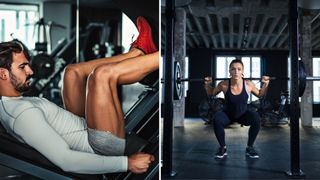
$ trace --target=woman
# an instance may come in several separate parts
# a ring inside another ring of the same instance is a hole
[[[269,76],[262,76],[262,82],[263,84],[260,90],[256,88],[255,84],[250,81],[243,79],[243,71],[244,67],[242,61],[237,58],[230,63],[229,67],[230,79],[220,82],[217,87],[211,87],[212,80],[209,76],[205,78],[205,88],[208,95],[216,95],[222,91],[224,93],[226,102],[224,110],[216,113],[213,124],[215,134],[220,146],[215,156],[215,157],[220,159],[227,155],[227,150],[225,142],[225,135],[224,128],[233,122],[237,122],[241,124],[246,126],[250,126],[249,132],[249,136],[246,151],[246,156],[253,158],[259,158],[258,154],[253,147],[254,142],[260,129],[260,118],[257,112],[251,111],[247,108],[247,103],[250,92],[251,93],[258,97],[262,97],[266,92],[269,82]]]

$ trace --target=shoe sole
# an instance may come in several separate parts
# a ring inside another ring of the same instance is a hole
[[[254,156],[250,155],[251,154],[246,153],[246,156],[251,158],[254,159],[258,159],[260,157],[258,155]]]
[[[221,156],[215,155],[216,160],[217,159],[221,159],[225,157],[226,155],[227,157],[227,153],[225,153]]]
[[[140,16],[137,18],[137,20],[136,24],[137,24],[138,31],[140,31],[142,27],[149,29],[151,29],[151,28],[148,22],[144,17]]]
[[[148,38],[150,35],[149,49],[150,47],[149,51],[151,48],[151,52],[143,52],[147,54],[152,53],[157,51],[157,49],[152,38],[152,31],[150,26],[148,22],[144,17],[140,16],[139,18],[138,16],[137,22],[137,26],[140,34],[141,29],[143,29],[148,33],[146,33]],[[136,47],[139,49],[144,51],[146,51],[140,48],[142,47]],[[138,39],[140,35],[139,33],[139,36],[136,38]]]

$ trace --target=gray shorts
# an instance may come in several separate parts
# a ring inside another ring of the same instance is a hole
[[[126,140],[118,137],[107,131],[101,131],[89,128],[88,129],[88,140],[90,145],[95,152],[95,153],[108,156],[120,156],[124,155],[125,148],[126,144]]]

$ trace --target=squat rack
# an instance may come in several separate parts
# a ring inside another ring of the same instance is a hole
[[[291,71],[290,86],[292,87],[290,91],[290,159],[291,163],[290,170],[286,171],[286,175],[293,177],[301,177],[305,175],[300,168],[300,145],[299,122],[299,116],[298,112],[300,111],[299,106],[299,89],[298,78],[299,70],[298,55],[299,51],[298,42],[298,13],[297,0],[289,0],[288,9],[288,13],[289,17],[288,21],[289,29],[289,55],[291,63]],[[162,145],[163,149],[162,158],[163,162],[162,169],[162,174],[165,176],[173,176],[176,174],[172,169],[172,146],[173,142],[172,138],[173,132],[173,87],[174,77],[173,68],[174,64],[173,47],[174,18],[175,2],[174,0],[166,0],[166,6],[165,10],[166,16],[166,24],[165,35],[166,33],[165,52],[164,71],[165,76],[164,85],[164,99],[163,140]]]

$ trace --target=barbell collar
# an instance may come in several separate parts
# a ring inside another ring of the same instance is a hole
[[[309,81],[320,81],[320,76],[316,76],[312,77],[306,77],[306,80]]]

